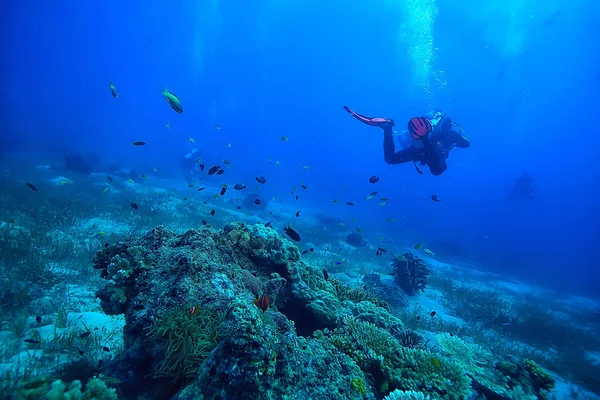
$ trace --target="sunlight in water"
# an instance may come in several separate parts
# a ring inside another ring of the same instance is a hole
[[[438,11],[434,0],[409,0],[400,2],[405,12],[400,28],[399,35],[399,40],[412,62],[412,75],[413,83],[423,89],[426,93],[428,100],[432,102],[432,80],[437,80],[432,75],[433,64],[435,55],[434,36],[434,24]]]

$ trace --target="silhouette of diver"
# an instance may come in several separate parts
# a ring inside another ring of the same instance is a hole
[[[381,127],[384,131],[384,159],[387,164],[399,164],[409,162],[413,162],[417,171],[422,175],[422,172],[417,165],[417,161],[422,165],[428,165],[432,174],[437,176],[442,174],[447,168],[446,160],[454,147],[466,148],[470,147],[470,141],[463,129],[444,113],[440,111],[432,112],[425,116],[412,118],[407,125],[407,130],[400,133],[411,141],[410,146],[396,152],[393,128],[395,125],[393,120],[384,118],[373,118],[360,115],[345,105],[343,109],[360,121],[368,125]]]

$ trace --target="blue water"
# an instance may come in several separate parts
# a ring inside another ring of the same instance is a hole
[[[156,176],[183,180],[180,165],[183,155],[195,147],[209,166],[227,157],[233,163],[227,174],[230,183],[254,183],[254,176],[264,175],[269,181],[262,194],[293,206],[292,188],[304,180],[309,189],[303,196],[302,210],[355,219],[362,230],[402,245],[424,242],[440,256],[574,293],[596,294],[600,277],[597,268],[599,186],[597,161],[600,136],[595,116],[598,110],[600,11],[594,2],[465,2],[422,0],[400,1],[224,1],[82,2],[9,1],[2,10],[2,57],[0,125],[4,151],[39,157],[71,151],[97,155],[103,166],[114,162],[144,172],[156,167]],[[411,164],[387,165],[383,161],[381,131],[358,123],[341,109],[345,104],[366,115],[392,117],[400,129],[408,119],[440,106],[470,134],[472,148],[452,150],[444,175],[418,174]],[[515,180],[524,173],[532,178],[535,199],[508,198]],[[170,109],[159,92],[166,86],[181,99],[184,111],[180,116]],[[377,199],[366,201],[363,196],[375,190],[391,200],[381,208]],[[109,81],[115,82],[120,98],[110,96]],[[375,186],[367,181],[372,174],[382,178]],[[147,141],[146,147],[131,147],[133,141]],[[429,197],[436,193],[441,201],[435,204]]]

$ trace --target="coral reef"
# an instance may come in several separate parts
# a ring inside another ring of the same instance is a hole
[[[398,283],[405,292],[410,295],[415,295],[419,290],[424,291],[430,271],[423,260],[409,252],[405,252],[402,256],[396,256],[392,264],[395,278]]]
[[[396,390],[384,398],[384,400],[430,400],[431,397],[421,392]]]
[[[14,400],[35,399],[62,400],[118,400],[116,390],[108,388],[102,379],[90,379],[84,387],[81,382],[76,380],[69,384],[67,384],[60,380],[53,381],[46,377],[37,377],[21,383],[12,397]]]

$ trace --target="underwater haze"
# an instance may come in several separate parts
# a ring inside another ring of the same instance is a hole
[[[199,374],[181,370],[178,361],[128,376],[122,372],[137,359],[152,359],[158,351],[143,350],[126,328],[145,325],[150,339],[161,338],[160,314],[132,323],[137,304],[174,313],[179,305],[192,326],[224,318],[215,331],[234,323],[219,309],[202,320],[207,292],[175,298],[172,291],[132,296],[148,273],[131,272],[118,296],[104,285],[120,285],[101,257],[135,258],[120,243],[154,249],[166,245],[162,235],[182,247],[192,229],[226,243],[235,230],[230,224],[247,223],[250,237],[267,225],[280,242],[298,245],[299,257],[311,261],[321,280],[338,279],[350,288],[367,290],[366,277],[376,274],[385,283],[399,257],[409,266],[412,253],[427,264],[432,276],[426,290],[403,294],[399,305],[387,297],[388,310],[407,330],[435,332],[445,352],[432,362],[436,368],[453,352],[445,348],[439,334],[456,331],[406,322],[409,308],[429,321],[444,311],[471,328],[478,324],[528,348],[530,358],[552,372],[570,391],[549,392],[557,399],[600,394],[599,285],[600,176],[597,168],[600,131],[596,122],[600,98],[600,4],[591,0],[506,1],[396,0],[366,1],[265,0],[97,1],[9,1],[3,6],[1,30],[0,167],[4,281],[2,327],[16,337],[31,339],[29,350],[48,352],[43,331],[31,337],[29,331],[57,318],[55,306],[39,305],[60,286],[89,307],[63,309],[61,328],[77,327],[72,340],[87,341],[87,328],[108,315],[126,319],[107,323],[126,336],[109,345],[98,339],[93,372],[99,373],[98,359],[112,362],[109,373],[121,383],[102,381],[124,398],[146,395],[158,398],[256,398],[230,392],[208,375],[225,371],[225,365],[211,364],[216,353],[231,354],[212,343],[212,353],[197,357]],[[255,323],[273,312],[294,324],[299,341],[307,341],[316,355],[306,359],[305,369],[327,377],[318,361],[314,332],[358,329],[361,312],[336,307],[336,318],[298,316],[301,308],[289,302],[298,284],[278,267],[266,267],[250,256],[253,268],[236,261],[239,275],[212,269],[204,275],[224,292],[226,276],[237,301],[247,295]],[[447,170],[436,177],[427,163],[385,163],[382,122],[359,121],[342,108],[346,106],[365,116],[393,119],[397,152],[404,136],[419,149],[422,144],[405,133],[411,119],[439,109],[456,124],[471,146],[448,149]],[[531,317],[514,311],[483,321],[498,306],[465,312],[453,286],[479,289],[515,287],[516,299],[528,298],[525,292],[549,293],[538,310],[551,309],[549,297],[568,303],[580,320],[563,310],[564,319],[536,323],[548,326],[550,338],[533,343],[528,328],[517,334],[517,321]],[[296,398],[379,398],[408,389],[436,398],[469,398],[465,393],[401,385],[385,372],[379,375],[353,360],[347,390],[334,395],[308,391]],[[40,267],[45,272],[51,264],[52,284],[34,282],[37,272],[23,277],[23,269],[56,249],[56,237],[70,236],[69,249]],[[275,273],[288,280],[290,297],[269,292]],[[14,282],[30,280],[36,291],[16,300]],[[278,378],[258,386],[266,397],[279,399]],[[570,370],[576,358],[555,362],[554,354],[567,354],[589,363],[586,371]],[[19,367],[4,379],[13,382],[6,391],[23,390]],[[145,375],[176,382],[172,392],[142,379]],[[271,347],[259,359],[295,354]],[[193,380],[204,389],[189,397],[183,395]],[[182,284],[154,271],[164,286]],[[106,306],[124,293],[131,297],[118,306]],[[231,367],[226,378],[238,389],[246,387],[234,379]],[[392,332],[395,324],[364,322]],[[2,363],[16,366],[12,349]],[[471,381],[474,394],[491,396]],[[79,278],[63,272],[76,264]],[[14,318],[26,311],[21,331]],[[80,313],[86,313],[84,330],[76,321]],[[248,291],[255,278],[264,290]],[[299,261],[286,253],[287,269]],[[531,396],[545,398],[535,383]],[[471,271],[469,281],[455,271]],[[171,233],[155,233],[160,224]],[[305,272],[297,272],[311,289]],[[561,331],[575,325],[577,333]],[[69,254],[80,258],[68,263]]]

